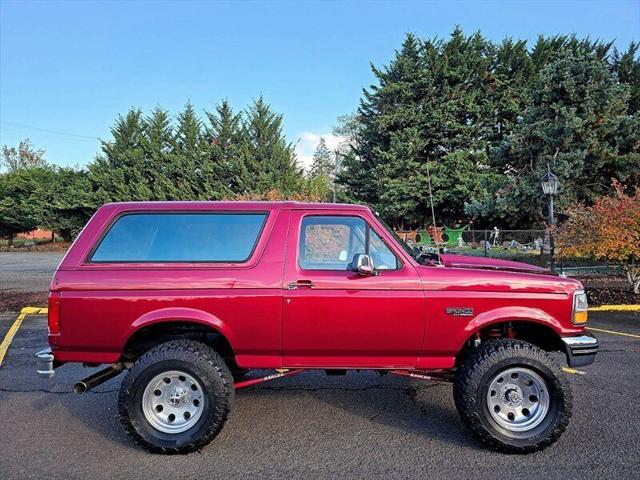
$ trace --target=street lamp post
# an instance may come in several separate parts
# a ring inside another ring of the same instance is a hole
[[[559,184],[558,177],[548,169],[547,173],[542,178],[541,182],[543,193],[548,196],[548,223],[551,228],[554,223],[553,197],[557,192]],[[552,271],[555,269],[555,251],[553,235],[550,228],[549,231],[549,243],[550,263],[550,267]]]

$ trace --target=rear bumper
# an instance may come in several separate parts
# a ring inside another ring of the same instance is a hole
[[[55,368],[54,364],[55,358],[52,352],[51,348],[47,348],[40,351],[35,354],[37,365],[36,367],[38,376],[45,378],[50,378],[54,376],[55,372],[54,368]]]
[[[585,335],[574,337],[562,337],[562,341],[564,342],[566,348],[567,362],[570,367],[580,367],[592,364],[598,351],[598,340],[593,335],[585,334]]]

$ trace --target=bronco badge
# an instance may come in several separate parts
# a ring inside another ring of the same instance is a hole
[[[447,307],[446,310],[446,314],[456,316],[473,316],[473,308],[467,307]]]

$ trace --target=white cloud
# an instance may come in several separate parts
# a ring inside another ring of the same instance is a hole
[[[343,137],[337,136],[330,133],[317,133],[306,131],[301,133],[295,146],[295,150],[298,161],[303,168],[308,172],[313,159],[313,154],[321,138],[324,138],[330,151],[334,151],[344,139]]]

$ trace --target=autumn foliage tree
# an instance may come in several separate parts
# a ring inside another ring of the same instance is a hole
[[[622,186],[614,180],[615,194],[612,196],[603,196],[598,198],[591,207],[577,205],[567,210],[568,217],[557,230],[557,241],[565,254],[587,256],[621,265],[627,276],[630,287],[636,294],[640,294],[640,187],[636,187],[632,194],[626,194]]]

